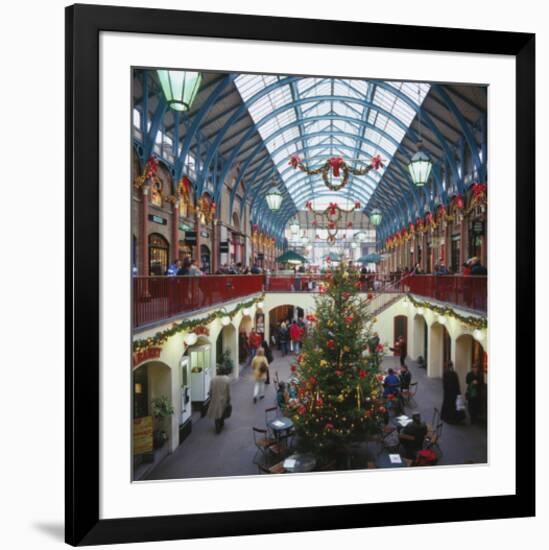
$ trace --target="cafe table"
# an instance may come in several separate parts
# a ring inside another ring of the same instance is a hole
[[[313,454],[307,453],[294,453],[286,458],[282,463],[283,466],[286,472],[293,473],[298,473],[311,472],[316,466],[316,459]]]
[[[379,468],[395,468],[408,467],[404,457],[397,453],[392,453],[384,452],[380,455],[379,455],[376,461],[376,466]]]

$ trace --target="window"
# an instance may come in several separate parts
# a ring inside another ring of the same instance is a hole
[[[150,190],[151,202],[154,206],[162,207],[162,183],[157,180],[152,183]]]
[[[169,254],[169,245],[166,239],[159,234],[154,233],[149,236],[149,276],[161,276],[165,274],[168,268]]]

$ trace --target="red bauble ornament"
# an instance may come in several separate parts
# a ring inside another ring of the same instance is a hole
[[[316,378],[312,376],[311,376],[309,380],[309,382],[311,385],[315,385],[316,383]]]
[[[334,341],[333,339],[329,339],[327,342],[327,346],[329,349],[333,349],[334,345]]]
[[[289,165],[291,165],[293,169],[297,168],[300,163],[300,159],[299,155],[295,154],[290,157]]]
[[[364,379],[367,375],[366,371],[362,370],[361,371],[360,369],[359,374],[360,379]]]
[[[335,372],[336,376],[341,377],[343,373],[341,372],[343,371],[337,370]]]
[[[372,300],[373,299],[373,295],[372,293],[368,293],[367,298],[368,300]]]
[[[353,319],[353,316],[352,315],[345,317],[345,321],[349,324],[352,323]]]
[[[377,352],[382,352],[383,350],[383,346],[382,344],[378,344],[377,348]]]
[[[332,430],[334,427],[332,423],[328,423],[325,425],[325,429],[328,431]]]
[[[298,367],[294,364],[291,365],[291,370],[292,372],[296,372],[297,368]]]

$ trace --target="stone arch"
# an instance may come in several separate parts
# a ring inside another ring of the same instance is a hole
[[[179,404],[174,401],[174,389],[172,368],[166,363],[158,360],[150,360],[136,367],[133,371],[133,409],[134,416],[139,415],[152,416],[152,401],[156,398],[166,396],[176,411],[168,420],[161,421],[153,418],[153,430],[165,431],[168,437],[167,443],[156,452],[161,455],[173,452],[178,445],[178,430],[179,420],[177,412]],[[161,457],[155,456],[155,462]]]
[[[233,323],[231,323],[223,327],[219,332],[216,342],[216,360],[218,363],[220,359],[218,356],[219,351],[223,352],[228,351],[233,362],[234,368],[231,374],[231,378],[238,378],[239,371],[238,350],[238,333],[237,329]]]

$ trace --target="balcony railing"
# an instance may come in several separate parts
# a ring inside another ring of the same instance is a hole
[[[263,291],[264,275],[210,275],[212,276],[182,277],[133,277],[133,327],[139,327],[173,317],[179,314],[184,314],[258,293]]]
[[[413,275],[405,278],[402,282],[403,290],[408,291],[414,294],[463,307],[485,313],[487,312],[487,276],[467,276],[449,275],[445,276],[429,275]]]

